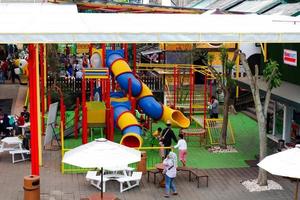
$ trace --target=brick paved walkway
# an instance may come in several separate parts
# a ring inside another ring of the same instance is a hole
[[[238,169],[218,169],[204,170],[209,176],[209,188],[205,187],[204,180],[201,184],[200,188],[196,188],[196,181],[188,182],[188,176],[181,172],[176,179],[176,182],[179,195],[171,198],[172,199],[197,200],[285,200],[292,199],[295,186],[290,180],[270,175],[270,179],[274,180],[283,186],[284,190],[262,192],[258,193],[249,193],[240,183],[241,181],[256,177],[257,173],[257,168],[240,168]],[[68,174],[62,175],[59,170],[60,156],[60,151],[44,151],[44,165],[41,169],[41,200],[79,200],[93,193],[98,191],[86,182],[83,174]],[[0,200],[6,200],[23,199],[23,176],[30,174],[30,162],[12,164],[10,155],[6,153],[0,155]],[[147,182],[146,176],[144,176],[141,183],[140,187],[119,194],[119,186],[117,182],[107,182],[107,191],[115,193],[121,200],[153,200],[164,199],[163,195],[164,193],[163,189],[158,187],[151,182]]]

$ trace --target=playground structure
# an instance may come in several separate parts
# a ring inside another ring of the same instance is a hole
[[[60,109],[65,131],[65,135],[70,136],[74,131],[74,137],[78,138],[79,129],[82,128],[82,143],[86,143],[88,136],[88,129],[97,128],[105,129],[106,137],[114,141],[114,127],[120,128],[123,136],[120,142],[125,145],[132,147],[141,147],[143,142],[142,136],[142,128],[135,116],[135,111],[136,107],[142,109],[146,116],[150,116],[154,121],[159,120],[165,121],[170,120],[174,127],[188,128],[190,120],[194,120],[196,123],[204,128],[211,128],[206,121],[207,117],[207,103],[210,99],[212,95],[212,81],[214,78],[209,69],[205,66],[186,64],[150,64],[142,63],[134,64],[132,71],[126,60],[126,56],[128,60],[128,45],[122,45],[120,50],[106,50],[106,46],[102,45],[100,50],[90,45],[92,55],[94,51],[100,54],[101,65],[96,68],[86,69],[81,83],[82,105],[82,124],[80,121],[80,107],[79,98],[76,102],[74,124],[75,125],[65,130],[65,110]],[[167,96],[173,94],[171,103],[167,101],[163,103],[170,105],[172,108],[161,104],[156,101],[150,89],[156,87],[158,85],[163,88]],[[171,73],[171,81],[164,77],[162,83],[156,84],[158,79],[150,77],[139,77],[135,75],[141,71],[151,71],[158,71],[163,74],[167,72]],[[204,82],[203,87],[199,89],[199,93],[203,95],[203,99],[199,102],[195,102],[195,72],[202,74],[204,78]],[[184,103],[180,102],[178,97],[182,86],[182,82],[187,82],[189,92]],[[93,100],[96,93],[100,93],[100,99],[106,106],[96,106],[97,102],[86,102],[86,91],[88,88],[90,94],[89,99]],[[181,113],[181,112],[172,109],[179,109],[189,114],[189,120]],[[203,113],[203,117],[195,116],[196,109]],[[208,131],[208,136],[212,133],[221,133],[221,128],[217,132],[215,128],[214,131]],[[117,86],[123,91],[115,92]],[[111,72],[111,81],[110,81],[108,72]],[[115,49],[115,45],[111,45],[112,49]],[[209,144],[214,145],[211,139]],[[107,66],[110,68],[102,68],[102,66]],[[64,105],[62,99],[60,104]],[[141,81],[145,80],[146,84]]]

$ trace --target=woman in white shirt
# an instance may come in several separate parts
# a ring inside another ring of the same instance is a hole
[[[165,197],[168,198],[169,198],[170,192],[170,188],[173,192],[173,195],[177,195],[176,187],[174,183],[174,180],[176,176],[177,166],[177,156],[174,152],[170,152],[166,158],[165,158],[163,162],[164,166],[165,182]]]
[[[177,144],[177,145],[174,146],[174,148],[178,148],[179,150],[179,159],[182,163],[184,168],[184,166],[186,166],[187,149],[187,144],[183,137],[183,134],[179,133],[181,134],[178,135],[180,139],[179,140]]]

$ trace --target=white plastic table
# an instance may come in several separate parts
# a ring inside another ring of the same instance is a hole
[[[29,154],[30,152],[31,151],[22,148],[22,141],[20,138],[16,137],[7,137],[1,140],[2,144],[0,150],[0,152],[10,152],[8,153],[12,154],[12,161],[13,163],[21,161],[24,161],[28,159],[25,156],[25,154]],[[21,159],[17,160],[16,161],[14,155],[16,154],[21,154]],[[7,147],[8,146],[10,147]]]

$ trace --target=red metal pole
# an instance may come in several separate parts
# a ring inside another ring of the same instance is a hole
[[[85,106],[86,104],[86,85],[85,72],[83,72],[82,83],[82,106]]]
[[[176,94],[177,80],[177,73],[176,66],[174,66],[174,70],[173,85],[173,93],[174,91],[173,99],[174,97],[173,102],[173,108],[176,109]]]
[[[210,80],[210,96],[209,101],[211,101],[212,93],[212,80]]]
[[[47,106],[48,112],[50,107],[51,101],[51,91],[49,88],[47,98]]]
[[[190,114],[189,117],[190,115],[190,119],[191,121],[192,113],[192,104],[193,106],[192,101],[192,96],[193,98],[192,90],[193,92],[192,88],[193,82],[192,83],[193,79],[193,74],[192,76],[193,70],[191,66],[190,71],[189,77],[190,79],[190,83],[189,92],[190,96],[189,94],[190,99],[190,103],[189,107],[190,105],[189,110]]]
[[[74,111],[74,138],[77,139],[78,137],[78,125],[79,111],[78,107],[76,107]]]
[[[38,137],[39,133],[38,122],[38,118],[40,115],[37,104],[39,103],[38,100],[39,97],[37,87],[38,81],[37,77],[38,78],[37,74],[39,73],[37,68],[36,65],[37,60],[36,59],[36,54],[37,46],[33,44],[30,44],[29,47],[29,62],[28,60],[29,66],[29,89],[30,111],[30,120],[31,124],[30,128],[31,134],[31,141],[30,139],[31,147],[31,174],[34,175],[39,175],[39,150],[38,143],[39,145]]]
[[[135,43],[133,45],[132,43],[133,49],[133,73],[136,77],[136,63],[137,59],[136,61],[137,58],[136,54],[137,50],[137,47]]]
[[[114,113],[113,109],[114,108],[110,106],[107,110],[107,115],[106,113],[107,118],[106,119],[106,123],[107,139],[111,141],[114,141],[114,122],[113,118],[114,116],[113,111]]]
[[[86,144],[88,141],[88,131],[87,116],[87,109],[86,105],[83,105],[82,108],[82,115],[83,113],[82,118],[82,144]]]
[[[128,44],[124,44],[124,58],[127,63],[128,61]]]
[[[60,100],[60,110],[61,120],[63,123],[63,127],[61,127],[64,131],[65,129],[65,109],[63,97],[61,95]]]
[[[106,98],[106,102],[105,100],[106,103],[106,106],[109,107],[110,105],[110,81],[111,80],[107,79],[103,82],[105,82],[106,90],[105,94]]]
[[[192,90],[193,94],[193,106],[195,103],[195,73],[193,69],[193,74],[192,79],[193,77],[193,82],[192,86],[193,86]],[[195,110],[194,109],[193,107],[193,114]]]
[[[102,66],[105,67],[106,67],[106,44],[102,44],[101,47],[102,45]]]
[[[115,50],[115,43],[111,44],[112,48],[112,50]]]
[[[207,115],[206,117],[207,105],[207,77],[205,74],[204,87],[204,130],[206,127],[206,119]]]
[[[89,55],[91,58],[92,54],[93,44],[89,44]]]
[[[131,106],[131,113],[132,111],[132,106],[133,106],[132,102],[133,104],[132,99],[132,80],[131,77],[128,81],[128,98],[130,102]]]
[[[93,101],[94,99],[94,80],[90,80],[90,101]]]
[[[74,136],[76,140],[78,137],[78,131],[79,115],[79,108],[80,104],[79,100],[80,101],[78,97],[76,100],[76,105],[74,119]]]
[[[111,125],[110,123],[110,128],[111,134],[110,132],[111,137],[111,141],[114,141],[114,109],[115,108],[111,107],[111,115],[110,119]]]

